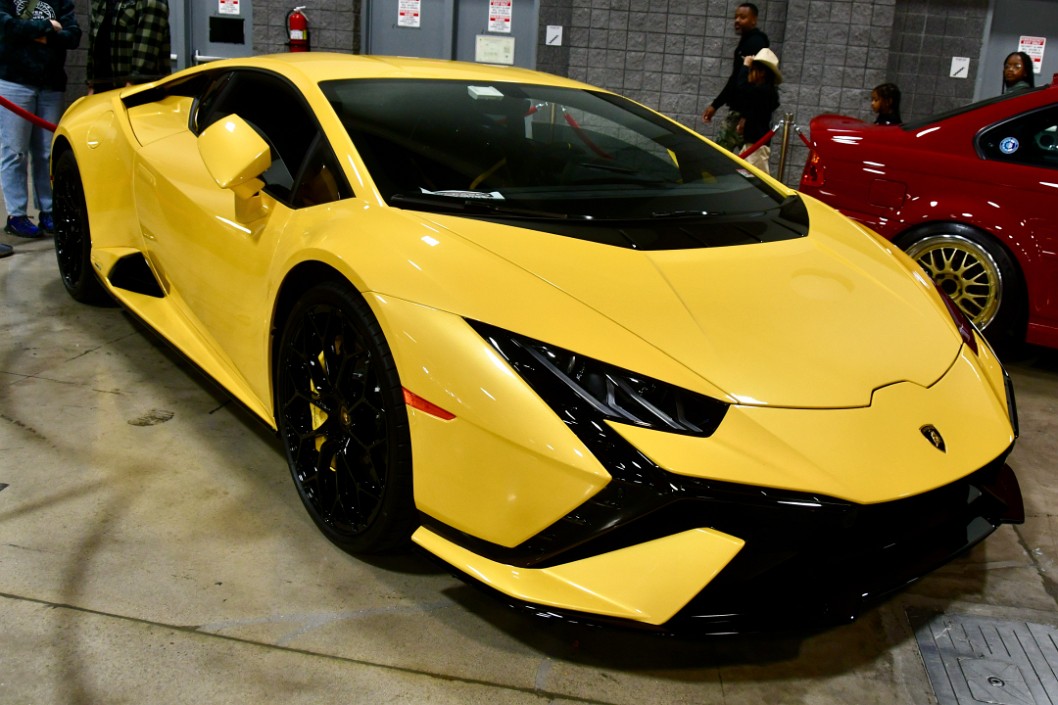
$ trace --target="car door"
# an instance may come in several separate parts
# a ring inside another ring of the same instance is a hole
[[[151,260],[176,315],[181,316],[195,341],[184,350],[213,376],[223,376],[266,406],[268,397],[267,354],[272,292],[277,283],[267,281],[276,244],[301,210],[350,194],[344,182],[331,180],[324,189],[312,177],[323,163],[331,175],[338,175],[335,160],[306,101],[292,84],[276,74],[255,70],[220,71],[194,101],[184,130],[144,146],[135,163],[134,189],[140,224]],[[268,214],[248,222],[241,222],[236,213],[234,192],[217,186],[198,151],[198,135],[213,123],[233,113],[244,119],[271,147],[272,164],[261,177],[265,184],[261,197]]]

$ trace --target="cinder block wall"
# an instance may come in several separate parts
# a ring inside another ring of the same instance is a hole
[[[972,101],[989,0],[764,0],[756,3],[760,9],[760,26],[769,36],[785,78],[780,93],[782,104],[776,120],[791,112],[794,122],[807,131],[810,119],[819,113],[838,112],[871,120],[869,97],[872,87],[886,81],[896,82],[904,92],[903,113],[906,120],[926,116]],[[733,51],[738,39],[731,21],[740,0],[542,0],[540,25],[559,24],[567,27],[565,47],[539,47],[538,66],[544,70],[593,83],[629,95],[709,137],[715,128],[701,123],[700,114],[722,87],[730,71]],[[784,181],[796,185],[808,149],[792,134]],[[952,55],[971,56],[970,75],[965,79],[947,78]],[[778,142],[774,142],[772,160],[773,173],[778,165]]]

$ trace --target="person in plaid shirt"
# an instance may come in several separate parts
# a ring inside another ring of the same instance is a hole
[[[89,44],[87,67],[89,93],[153,80],[171,73],[169,11],[168,0],[92,0],[90,9]]]

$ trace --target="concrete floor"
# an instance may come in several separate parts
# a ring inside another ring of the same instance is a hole
[[[0,262],[0,482],[0,625],[0,702],[8,705],[162,703],[571,703],[878,704],[955,702],[936,695],[907,613],[916,608],[1058,627],[1058,471],[1058,352],[1032,349],[1009,363],[1018,394],[1023,435],[1011,459],[1025,494],[1028,517],[1023,527],[1004,527],[976,550],[926,578],[850,625],[812,634],[681,640],[579,628],[528,619],[451,577],[417,554],[368,562],[341,553],[320,535],[299,503],[279,445],[267,430],[116,308],[88,308],[72,302],[59,282],[51,239],[30,242],[0,235],[18,251]]]

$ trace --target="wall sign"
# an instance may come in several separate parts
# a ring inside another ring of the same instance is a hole
[[[475,61],[481,63],[508,65],[514,65],[515,45],[515,37],[500,37],[488,35],[476,35]]]
[[[489,8],[488,31],[500,33],[511,33],[512,4],[513,0],[489,0]]]
[[[398,0],[398,18],[397,25],[400,27],[413,27],[417,28],[421,26],[421,19],[420,15],[421,5],[421,0]]]
[[[1046,41],[1046,37],[1021,36],[1019,41],[1018,50],[1026,53],[1032,60],[1034,74],[1039,74],[1041,70]]]
[[[952,57],[950,72],[950,77],[966,79],[969,75],[970,57]]]

